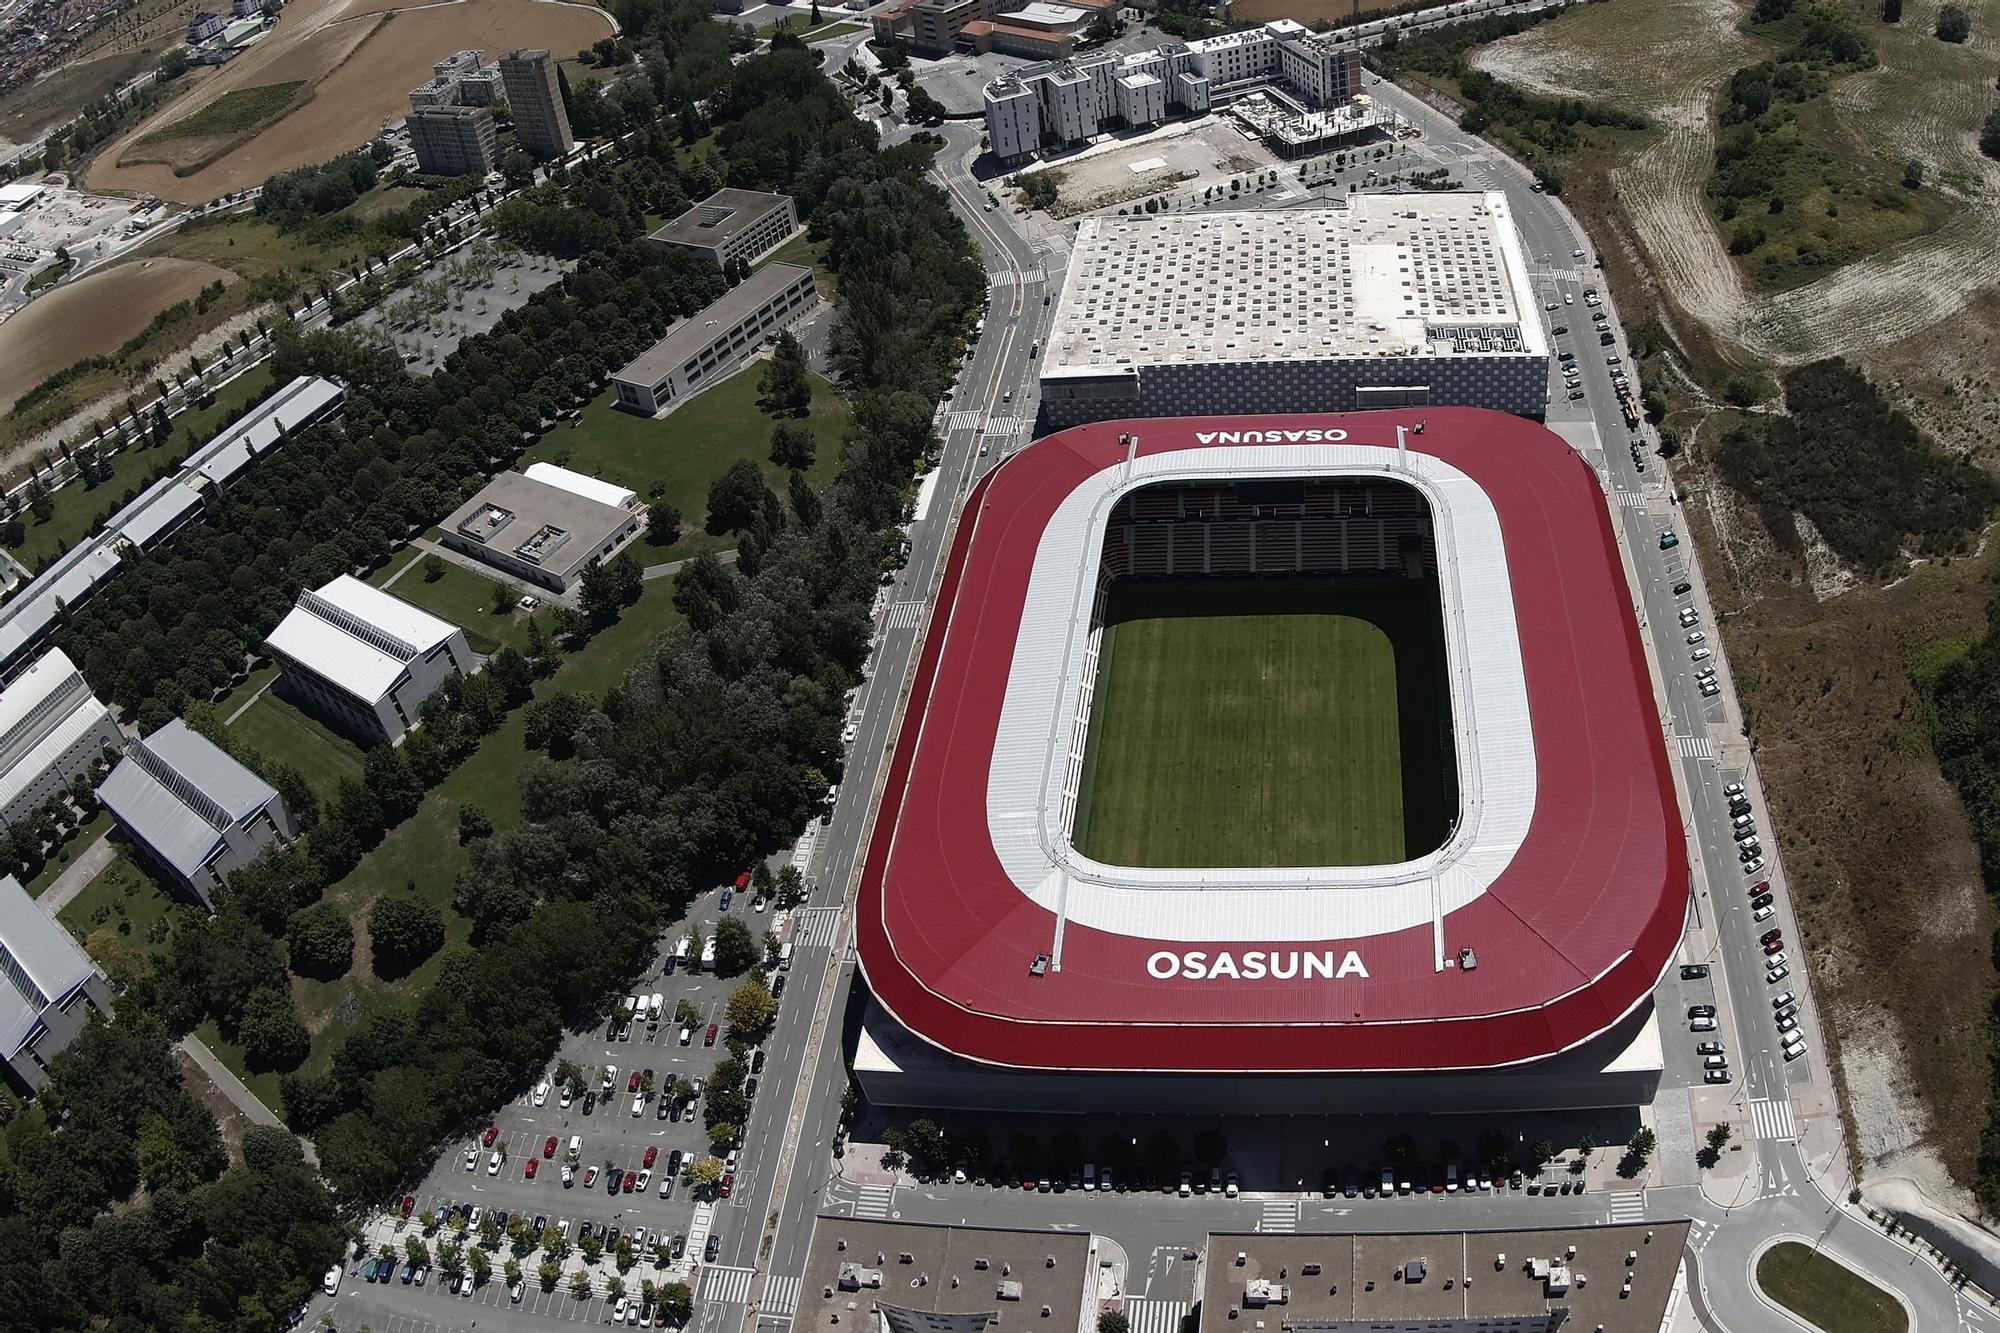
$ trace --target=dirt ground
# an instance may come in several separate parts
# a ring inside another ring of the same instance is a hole
[[[593,8],[528,0],[451,0],[381,18],[382,0],[296,0],[273,32],[202,85],[101,152],[84,177],[91,188],[141,192],[180,202],[199,203],[261,183],[273,173],[319,162],[363,143],[408,110],[407,91],[430,78],[434,62],[460,48],[477,47],[491,53],[525,46],[572,52],[611,32],[610,18]],[[118,165],[120,155],[137,139],[170,119],[180,119],[228,91],[303,78],[319,80],[312,99],[250,141],[190,176],[178,177],[161,164]]]
[[[1338,0],[1238,0],[1229,7],[1232,19],[1239,22],[1263,23],[1280,18],[1289,18],[1309,26],[1317,20],[1335,21],[1352,15],[1357,9],[1363,13],[1392,8],[1404,0],[1357,0]],[[1440,5],[1449,0],[1435,0]]]
[[[16,397],[51,374],[83,358],[114,352],[123,342],[144,328],[156,313],[181,300],[192,298],[204,287],[220,279],[227,283],[236,281],[236,275],[213,265],[174,259],[150,259],[121,264],[63,286],[27,305],[21,312],[0,325],[0,403],[11,404]]]
[[[69,64],[0,97],[0,140],[16,144],[30,142],[44,131],[73,117],[86,103],[123,84],[149,63],[149,53],[132,52]]]

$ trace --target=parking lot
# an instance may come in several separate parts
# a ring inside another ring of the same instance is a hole
[[[363,1226],[366,1248],[347,1261],[338,1304],[393,1311],[408,1333],[464,1325],[482,1305],[560,1320],[612,1321],[620,1290],[636,1299],[644,1283],[726,1289],[735,1270],[703,1271],[720,1240],[734,1178],[697,1187],[688,1172],[712,1147],[704,1110],[716,1066],[732,1055],[725,1009],[731,993],[753,977],[782,992],[779,966],[726,978],[679,963],[675,951],[685,930],[711,941],[723,907],[713,892],[698,902],[686,922],[662,935],[652,965],[604,1027],[565,1036],[542,1085],[525,1092],[464,1141],[453,1142],[409,1198],[409,1217],[396,1207]],[[459,1243],[469,1258],[489,1216],[505,1228],[518,1216],[530,1234],[484,1246],[491,1270],[466,1291],[435,1267],[441,1244]],[[412,1236],[422,1238],[434,1261],[421,1284],[400,1264],[387,1282],[365,1280],[364,1262],[387,1244],[401,1259]],[[748,891],[732,895],[727,914],[778,943],[793,933],[792,919],[780,910],[755,911]],[[557,1070],[573,1063],[584,1080],[565,1105]],[[639,1236],[629,1268],[618,1267],[615,1244]],[[762,1053],[749,1047],[743,1058],[761,1083]],[[702,1086],[701,1095],[684,1103],[676,1094],[680,1082]],[[507,1282],[503,1270],[510,1257],[520,1266],[521,1283]],[[594,1233],[604,1248],[592,1259],[580,1239]],[[539,1271],[545,1261],[559,1265],[552,1284]],[[637,1299],[623,1322],[640,1322]],[[455,1211],[468,1219],[462,1230],[448,1220]],[[648,1304],[645,1323],[665,1317]]]

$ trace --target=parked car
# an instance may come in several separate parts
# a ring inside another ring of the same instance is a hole
[[[705,1047],[714,1047],[719,1033],[719,1023],[712,1022],[707,1025],[703,1043]]]
[[[1705,964],[1690,964],[1681,966],[1680,973],[1681,979],[1687,980],[1702,979],[1709,976],[1709,966]]]
[[[539,1165],[541,1159],[532,1157],[527,1160],[524,1174],[526,1179],[532,1179],[536,1176]]]
[[[482,1140],[483,1146],[490,1147],[494,1144],[499,1132],[496,1124],[488,1127],[484,1133]]]

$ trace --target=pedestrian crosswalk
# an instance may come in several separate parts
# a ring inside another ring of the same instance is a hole
[[[1190,1309],[1190,1303],[1185,1301],[1137,1299],[1129,1299],[1124,1303],[1129,1333],[1178,1333]]]
[[[975,431],[979,429],[984,418],[980,412],[969,410],[961,410],[950,413],[946,420],[946,428],[948,432]]]
[[[702,1271],[700,1296],[704,1301],[742,1303],[747,1301],[755,1269],[726,1266],[710,1265]]]
[[[794,944],[798,946],[832,948],[839,921],[839,909],[829,908],[813,908],[802,911],[798,916],[793,939]]]
[[[1754,1099],[1749,1103],[1755,1137],[1761,1140],[1791,1140],[1798,1136],[1790,1102],[1786,1100]]]
[[[914,630],[920,626],[926,604],[920,601],[899,601],[891,604],[887,612],[885,628],[892,630]]]
[[[986,419],[984,434],[990,437],[1011,436],[1028,433],[1032,428],[1032,421],[1010,416],[993,416]]]
[[[1262,1215],[1258,1230],[1267,1233],[1290,1233],[1296,1231],[1298,1220],[1298,1205],[1296,1200],[1267,1200],[1262,1205]]]
[[[875,1184],[864,1184],[859,1187],[859,1195],[854,1206],[853,1216],[857,1218],[869,1218],[880,1219],[889,1216],[895,1188],[891,1185]]]
[[[1675,736],[1677,750],[1682,757],[1696,759],[1714,759],[1714,752],[1709,738],[1706,734],[1694,736]]]
[[[1640,491],[1617,491],[1617,503],[1625,507],[1638,508],[1644,508],[1648,502],[1645,494]]]
[[[760,1308],[760,1314],[767,1316],[789,1315],[796,1311],[802,1278],[795,1276],[774,1276],[767,1280]]]
[[[1646,1213],[1644,1191],[1622,1191],[1609,1194],[1609,1221],[1614,1225],[1643,1221]]]

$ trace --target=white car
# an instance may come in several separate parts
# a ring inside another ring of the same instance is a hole
[[[561,1169],[561,1185],[567,1189],[573,1185],[575,1176],[574,1169],[568,1165],[564,1165]]]
[[[537,1084],[534,1090],[532,1100],[533,1106],[539,1108],[545,1105],[550,1088],[550,1084],[546,1079]]]
[[[464,1169],[468,1172],[476,1171],[478,1153],[477,1148],[467,1147],[464,1158]]]
[[[522,610],[532,611],[540,605],[539,599],[532,595],[525,595],[518,600],[518,605]]]
[[[635,1188],[635,1192],[643,1192],[647,1189],[651,1176],[651,1168],[642,1168],[638,1174],[638,1179]]]
[[[570,1107],[572,1100],[572,1092],[569,1086],[565,1084],[560,1091],[559,1104],[561,1108],[566,1109]]]
[[[856,740],[857,734],[857,729],[854,724],[850,723],[843,728],[841,739],[843,744],[852,744]]]
[[[487,1175],[494,1176],[498,1174],[501,1163],[501,1154],[496,1150],[489,1153]]]
[[[765,897],[760,894],[753,899],[752,907],[754,913],[761,914],[765,912],[767,905],[767,901]]]
[[[461,1297],[470,1297],[473,1291],[474,1279],[473,1274],[469,1271],[461,1276],[458,1290]]]
[[[623,1321],[627,1305],[627,1297],[621,1296],[616,1299],[611,1322],[618,1323]]]
[[[517,1304],[521,1302],[524,1292],[524,1285],[520,1279],[516,1279],[509,1286],[510,1301]]]
[[[642,1114],[645,1104],[646,1098],[644,1093],[636,1093],[633,1097],[631,1105],[631,1115],[636,1118]]]
[[[323,1278],[322,1287],[325,1294],[332,1296],[338,1293],[342,1273],[341,1266],[337,1264],[329,1268]]]
[[[1225,1198],[1236,1198],[1239,1193],[1239,1179],[1237,1173],[1231,1172],[1226,1176],[1224,1190]]]
[[[1760,923],[1771,918],[1775,913],[1775,907],[1769,904],[1753,910],[1753,922]]]

